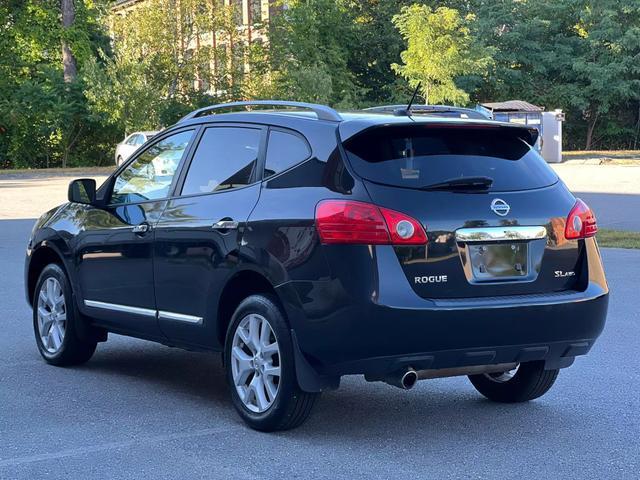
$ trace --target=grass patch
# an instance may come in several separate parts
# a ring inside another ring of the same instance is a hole
[[[600,247],[624,248],[631,249],[640,249],[640,232],[626,231],[607,229],[599,229],[596,237]]]
[[[640,165],[640,150],[617,150],[615,151],[563,151],[563,161],[571,161],[598,162],[599,164],[610,165]]]

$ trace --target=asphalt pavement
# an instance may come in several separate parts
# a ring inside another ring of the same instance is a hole
[[[640,232],[640,194],[626,194],[606,193],[584,192],[573,192],[575,196],[585,201],[594,211],[597,219],[598,227],[617,230],[626,230]]]
[[[22,275],[24,248],[33,220],[0,220],[0,303],[3,313],[0,334],[0,479],[87,479],[91,478],[226,479],[348,479],[549,478],[638,479],[640,470],[640,301],[638,290],[640,251],[608,250],[602,251],[612,291],[609,320],[603,335],[588,356],[577,359],[573,367],[562,371],[553,389],[539,400],[519,405],[497,405],[483,399],[464,378],[423,381],[408,393],[383,384],[369,384],[361,377],[344,378],[340,391],[325,393],[308,422],[297,430],[275,434],[257,433],[245,427],[232,409],[218,356],[187,352],[111,334],[108,343],[100,344],[93,360],[79,368],[58,368],[46,365],[36,352],[31,325],[31,312],[24,299]]]

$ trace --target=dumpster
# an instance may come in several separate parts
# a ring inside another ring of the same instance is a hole
[[[564,115],[561,110],[546,113],[544,107],[537,106],[522,100],[511,100],[502,102],[489,102],[478,105],[477,109],[488,113],[497,121],[522,124],[535,128],[539,131],[539,139],[535,146],[547,162],[552,163],[562,162],[562,129],[561,125],[564,120]]]

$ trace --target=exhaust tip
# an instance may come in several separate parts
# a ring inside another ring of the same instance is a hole
[[[407,370],[409,371],[405,372],[401,379],[401,384],[404,389],[408,390],[414,387],[418,379],[417,371],[413,370]]]

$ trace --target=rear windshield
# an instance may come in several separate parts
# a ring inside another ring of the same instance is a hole
[[[377,183],[410,188],[417,188],[464,177],[490,177],[493,181],[490,191],[524,190],[544,187],[557,182],[557,176],[536,151],[523,140],[517,130],[506,127],[446,127],[419,125],[404,126],[387,126],[368,130],[345,142],[345,150],[354,169],[362,177]]]

